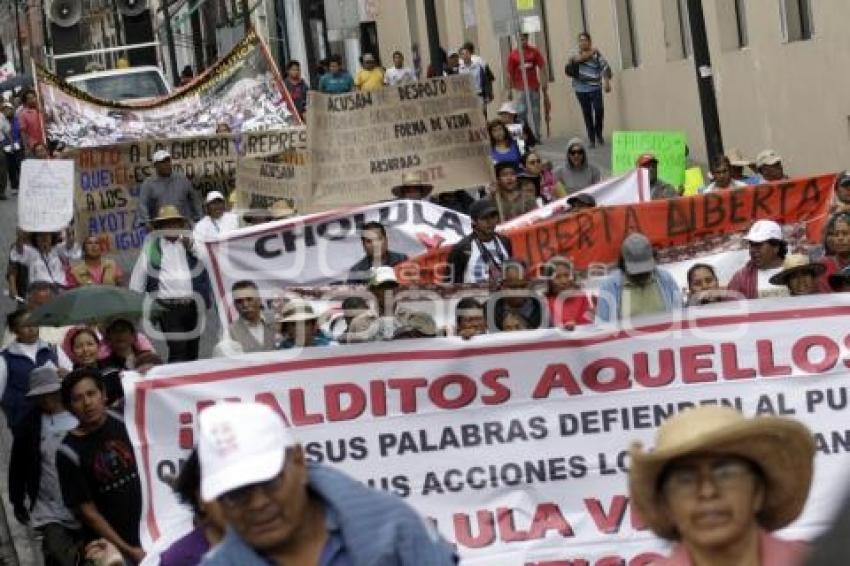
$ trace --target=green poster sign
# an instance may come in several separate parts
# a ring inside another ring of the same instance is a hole
[[[686,159],[686,136],[684,132],[668,131],[616,131],[613,136],[612,159],[612,170],[614,175],[618,175],[635,168],[636,159],[643,153],[653,153],[659,161],[658,170],[659,178],[676,187],[683,186],[685,179]]]

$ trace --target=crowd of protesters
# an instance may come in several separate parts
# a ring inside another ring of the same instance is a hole
[[[549,103],[543,56],[522,36],[522,58],[515,49],[506,60],[513,95],[488,125],[495,182],[488,188],[431,195],[434,187],[416,173],[405,173],[388,198],[430,200],[470,215],[472,231],[451,247],[443,283],[476,290],[451,301],[453,313],[446,325],[404,301],[408,285],[395,269],[409,258],[392,249],[392,239],[380,221],[359,226],[363,257],[344,266],[343,293],[327,312],[303,298],[264,296],[255,280],[239,280],[227,291],[237,317],[222,333],[212,353],[218,356],[307,348],[343,348],[350,344],[454,336],[473,341],[484,334],[554,328],[567,331],[722,302],[850,291],[850,172],[837,176],[834,201],[817,254],[792,250],[782,225],[770,220],[753,221],[743,240],[750,257],[727,282],[719,279],[715,265],[695,262],[688,271],[684,289],[664,267],[647,237],[634,231],[622,241],[617,265],[592,286],[568,257],[554,257],[535,267],[515,255],[510,240],[496,230],[500,224],[564,198],[567,206],[557,214],[577,214],[598,204],[585,190],[603,180],[601,170],[589,160],[588,149],[604,142],[602,93],[610,91],[611,68],[584,33],[567,67],[586,121],[587,141],[577,137],[566,143],[564,165],[555,169],[535,150]],[[158,364],[198,360],[201,354],[199,328],[213,305],[212,289],[199,244],[247,225],[293,217],[298,213],[284,200],[267,210],[238,216],[223,193],[211,190],[200,203],[187,177],[173,168],[167,150],[153,154],[154,171],[140,188],[140,219],[151,231],[130,274],[105,254],[102,239],[72,231],[27,234],[19,230],[9,255],[8,289],[19,307],[9,315],[0,360],[0,405],[13,435],[8,496],[17,520],[39,530],[47,563],[72,565],[85,555],[96,563],[139,563],[146,557],[138,534],[143,503],[137,461],[123,418],[122,371],[145,372]],[[443,565],[455,563],[455,552],[410,507],[393,496],[371,490],[332,468],[311,463],[275,413],[263,405],[245,403],[215,406],[200,414],[199,444],[174,481],[174,489],[194,513],[196,529],[160,555],[162,565],[359,564]],[[803,509],[811,483],[814,451],[811,433],[796,421],[771,417],[746,418],[731,409],[703,408],[680,413],[662,426],[653,452],[632,447],[631,496],[648,527],[658,536],[678,543],[663,564],[801,564],[807,547],[769,534],[793,521]],[[151,322],[167,336],[163,357],[130,316],[62,327],[37,325],[32,315],[62,294],[96,284],[157,296]],[[328,59],[318,85],[322,92],[371,91],[418,78],[397,51],[386,70],[370,52],[361,55],[362,68],[352,76],[337,55]],[[750,161],[734,150],[711,163],[711,181],[700,192],[715,192],[786,179],[782,157],[769,148]],[[14,159],[50,156],[32,119],[35,96],[24,93],[20,111],[5,104],[1,121],[10,185],[15,190]],[[468,42],[428,72],[433,76],[471,73],[484,106],[493,99],[492,73]],[[647,170],[652,199],[680,198],[683,190],[659,179],[657,156],[644,153],[634,165]],[[285,81],[299,112],[306,112],[307,87],[297,61],[287,64]]]

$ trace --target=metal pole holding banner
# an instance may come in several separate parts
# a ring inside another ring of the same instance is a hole
[[[713,74],[701,0],[687,0],[688,14],[692,40],[694,64],[696,69],[697,80],[706,147],[709,163],[714,163],[717,158],[723,154],[723,144],[715,90],[713,80]]]
[[[509,0],[510,2],[512,16],[512,24],[514,28],[512,35],[515,39],[519,56],[526,112],[526,124],[530,127],[536,139],[540,139],[540,135],[535,124],[532,107],[524,54],[524,47],[521,41],[521,36],[522,32],[517,8],[516,4],[516,0]]]
[[[160,0],[160,5],[163,16],[170,62],[170,67],[174,84],[175,86],[179,85],[179,75],[176,58],[176,50],[174,40],[174,36],[170,18],[171,18],[168,8],[168,4],[169,0]]]

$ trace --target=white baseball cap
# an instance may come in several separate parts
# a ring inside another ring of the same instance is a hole
[[[756,160],[756,167],[757,169],[767,165],[773,165],[782,162],[782,157],[774,150],[770,149],[766,149],[758,154]]]
[[[211,191],[206,195],[205,202],[207,204],[216,200],[220,200],[224,201],[226,200],[223,194],[219,191]]]
[[[515,104],[510,101],[506,101],[499,107],[498,113],[504,113],[517,114],[518,112]]]
[[[744,239],[750,242],[759,243],[765,242],[771,240],[784,240],[782,229],[779,224],[771,220],[757,220],[751,227]]]
[[[153,163],[158,163],[167,159],[170,159],[171,157],[170,153],[166,150],[159,150],[154,153],[153,158]]]
[[[287,449],[296,444],[281,417],[265,404],[244,402],[246,403],[220,403],[202,411],[199,418],[199,457],[201,468],[201,496],[204,501],[213,501],[223,494],[241,487],[270,480],[280,473],[284,466]]]

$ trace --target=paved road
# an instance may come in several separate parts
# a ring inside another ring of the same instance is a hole
[[[42,564],[39,553],[35,553],[25,528],[14,519],[11,508],[8,503],[8,461],[11,444],[11,437],[3,419],[0,423],[0,498],[3,502],[0,518],[0,564],[14,564],[18,563],[22,566],[36,566]],[[0,251],[3,255],[2,264],[3,282],[0,286],[3,290],[0,300],[0,310],[2,310],[2,322],[0,326],[5,332],[5,325],[6,315],[15,309],[15,303],[9,299],[5,281],[5,265],[7,254],[14,240],[17,223],[17,198],[13,196],[5,201],[0,201]],[[7,554],[12,550],[5,544],[4,524],[8,525],[15,543],[17,562]]]

